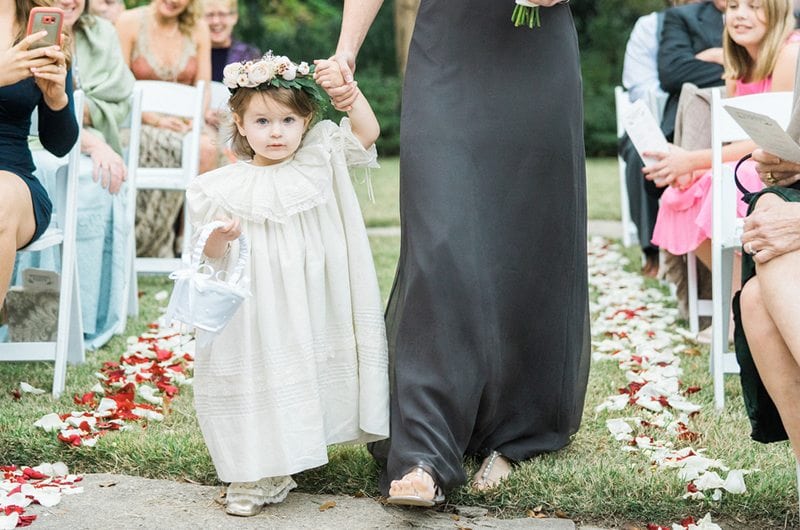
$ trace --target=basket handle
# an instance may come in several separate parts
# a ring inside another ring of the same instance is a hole
[[[201,260],[203,251],[208,239],[213,231],[226,225],[223,221],[212,221],[202,227],[196,244],[193,250],[190,265],[193,267],[199,266]],[[245,266],[249,258],[250,251],[249,248],[249,243],[244,233],[241,233],[238,239],[239,243],[239,253],[237,262],[227,282],[229,285],[236,285],[241,277]]]

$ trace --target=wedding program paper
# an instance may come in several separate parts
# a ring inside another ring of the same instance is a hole
[[[635,148],[646,166],[658,163],[657,159],[643,156],[643,152],[667,152],[669,148],[668,143],[656,119],[643,100],[639,99],[627,107],[623,114],[623,125]]]
[[[754,112],[730,106],[723,106],[726,110],[755,143],[762,149],[783,159],[800,164],[800,147],[790,135],[771,117]]]

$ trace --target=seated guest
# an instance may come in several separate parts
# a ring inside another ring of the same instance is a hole
[[[755,195],[751,201],[742,236],[742,290],[733,301],[736,326],[736,354],[740,365],[743,395],[752,430],[751,438],[765,443],[789,439],[796,457],[800,462],[800,328],[797,324],[797,317],[800,312],[800,276],[796,273],[800,265],[800,165],[786,161],[756,148],[752,156],[758,163],[758,171],[768,187]],[[789,132],[796,140],[800,138],[800,108],[796,101]],[[795,84],[796,98],[799,87]]]
[[[185,0],[179,3],[168,0],[152,0],[149,4],[123,12],[115,23],[119,36],[124,60],[138,80],[157,80],[194,85],[199,81],[210,82],[211,71],[209,27],[202,21],[201,0]],[[136,246],[138,255],[154,257],[174,257],[181,246],[176,238],[182,231],[180,215],[184,200],[184,192],[152,189],[139,191],[137,195]],[[154,113],[143,113],[139,167],[180,167],[183,138],[192,126],[180,117]],[[219,163],[214,131],[204,131],[201,140],[199,172],[203,173],[215,168]]]
[[[622,82],[630,97],[631,103],[653,94],[658,101],[666,98],[666,93],[661,89],[658,74],[657,57],[664,15],[664,10],[640,17],[636,22],[627,42],[623,65]],[[625,161],[626,181],[631,219],[635,223],[644,257],[643,274],[652,277],[657,275],[659,262],[658,247],[651,242],[652,233],[658,208],[658,197],[646,192],[641,170],[645,166],[629,138],[625,135],[620,142],[620,154]],[[694,2],[697,0],[674,0],[666,5],[681,5]]]
[[[786,91],[793,89],[800,39],[800,34],[794,32],[794,21],[790,0],[765,0],[759,4],[729,0],[725,14],[724,51],[726,90],[729,97],[772,91]],[[710,238],[711,234],[711,173],[711,149],[687,150],[671,145],[668,153],[648,153],[659,161],[643,169],[646,177],[660,187],[666,188],[662,196],[652,242],[678,256],[693,251],[707,267],[711,266]],[[723,160],[734,162],[755,148],[752,141],[747,140],[723,146]],[[761,185],[753,163],[746,162],[739,170],[739,175],[754,186]]]
[[[94,15],[107,19],[113,24],[119,16],[125,9],[125,5],[123,0],[92,0],[89,6],[89,12]]]
[[[85,94],[81,151],[83,155],[79,172],[77,246],[77,260],[82,320],[88,348],[97,348],[106,343],[126,315],[122,312],[122,287],[127,278],[124,273],[124,265],[128,258],[125,243],[132,230],[127,221],[125,197],[118,194],[126,178],[126,169],[122,154],[119,130],[130,113],[130,99],[135,79],[124,63],[114,26],[105,19],[89,14],[85,0],[58,0],[55,4],[65,10],[64,27],[72,31],[73,78],[76,89],[81,89]],[[54,185],[59,162],[46,151],[34,151],[37,175],[48,188]],[[26,255],[18,264],[18,272],[27,267],[52,268],[55,264],[55,256],[44,253]]]
[[[4,302],[12,273],[17,250],[25,247],[40,237],[48,227],[52,211],[52,204],[45,190],[33,173],[35,168],[27,142],[32,113],[37,109],[40,138],[44,147],[59,156],[66,155],[76,142],[79,131],[72,106],[72,92],[66,54],[55,46],[29,50],[30,45],[44,37],[43,31],[25,38],[28,17],[32,8],[41,4],[33,0],[16,0],[0,11],[0,26],[11,30],[0,46],[0,147],[0,305]]]
[[[204,7],[205,11],[204,17],[209,27],[211,42],[212,80],[222,82],[224,66],[230,63],[258,59],[263,55],[256,47],[233,39],[233,30],[238,21],[238,7],[237,0],[205,0]]]

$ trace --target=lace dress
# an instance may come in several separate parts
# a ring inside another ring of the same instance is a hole
[[[250,482],[270,477],[282,477],[327,463],[327,445],[378,440],[388,435],[388,394],[387,349],[382,306],[369,243],[347,167],[375,167],[375,149],[365,150],[351,132],[347,118],[340,127],[327,120],[310,129],[293,159],[266,168],[241,161],[198,176],[187,189],[187,204],[194,229],[220,217],[238,217],[252,248],[248,270],[252,295],[210,346],[197,350],[193,391],[199,424],[220,479],[229,482]],[[215,269],[231,267],[237,260],[238,245],[234,242],[226,259],[212,260]]]

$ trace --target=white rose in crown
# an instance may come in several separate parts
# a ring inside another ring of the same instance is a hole
[[[253,86],[257,86],[267,81],[272,78],[272,71],[268,64],[264,61],[258,61],[251,66],[248,73],[248,78],[251,83],[253,83]]]
[[[291,81],[295,79],[297,74],[298,68],[296,65],[290,63],[283,73],[282,78],[287,81]]]
[[[282,76],[287,69],[293,64],[288,57],[284,56],[278,56],[274,57],[275,69],[276,74]]]
[[[232,63],[225,66],[223,70],[223,83],[227,88],[233,89],[238,87],[237,83],[241,72],[244,66],[240,63]]]
[[[308,75],[310,71],[310,67],[308,63],[304,61],[298,65],[297,69],[297,73],[302,76],[304,76]]]
[[[246,70],[242,70],[238,76],[236,82],[236,86],[241,87],[247,87],[256,86],[250,84],[249,78],[248,74]]]

